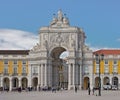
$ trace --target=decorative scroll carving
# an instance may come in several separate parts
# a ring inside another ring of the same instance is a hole
[[[39,51],[40,49],[40,44],[37,43],[31,50],[32,51]]]

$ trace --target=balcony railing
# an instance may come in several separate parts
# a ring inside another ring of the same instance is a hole
[[[37,73],[32,73],[33,76],[37,76],[39,74]]]
[[[99,72],[94,73],[97,75],[99,75]]]
[[[18,76],[18,73],[13,73],[12,76]]]
[[[109,72],[104,72],[104,75],[109,75]]]
[[[27,73],[22,73],[22,76],[27,76]]]
[[[84,75],[89,75],[89,72],[85,72]]]
[[[9,73],[3,73],[4,76],[9,76]]]
[[[117,75],[119,73],[117,72],[112,72],[113,75]]]

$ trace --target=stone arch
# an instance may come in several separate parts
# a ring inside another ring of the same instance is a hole
[[[112,85],[114,85],[118,86],[119,80],[117,79],[119,78],[115,76],[115,77],[112,78]]]
[[[84,87],[82,88],[87,89],[88,89],[89,85],[88,86],[89,82],[89,77],[84,77]]]
[[[53,60],[52,61],[52,77],[53,75],[52,80],[52,86],[56,86],[62,88],[68,88],[68,69],[67,65],[64,64],[62,59],[60,59],[60,55],[65,51],[66,51],[66,49],[62,47],[54,47],[56,48],[52,49],[51,54],[50,54]]]
[[[3,80],[3,89],[5,90],[9,90],[10,86],[10,81],[8,77],[5,77]]]
[[[53,51],[54,50],[57,48],[63,48],[65,50],[63,51],[68,51],[68,48],[65,46],[60,47],[62,46],[52,46],[49,51],[50,53],[50,55]]]
[[[25,77],[24,76],[21,80],[21,86],[23,90],[27,88],[28,86],[28,79]]]
[[[95,80],[95,88],[99,88],[99,77],[96,77]]]
[[[103,81],[103,85],[109,85],[110,83],[110,81],[109,77],[104,77]]]
[[[13,77],[12,80],[12,90],[16,90],[19,86],[19,79],[17,77]]]
[[[38,82],[38,77],[34,77],[32,80],[32,86],[34,90],[37,90]]]

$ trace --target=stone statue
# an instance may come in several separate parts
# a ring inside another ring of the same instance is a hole
[[[50,25],[53,25],[57,23],[57,19],[54,15],[52,22],[51,21]]]
[[[58,12],[58,21],[62,21],[63,17],[62,11],[60,9]]]
[[[66,25],[70,25],[69,24],[68,18],[64,17],[63,19],[63,23]]]

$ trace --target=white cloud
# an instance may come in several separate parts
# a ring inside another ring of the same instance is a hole
[[[117,41],[120,42],[120,38],[118,38]]]
[[[7,29],[0,29],[0,50],[15,50],[13,49],[17,50],[26,49],[31,49],[38,41],[38,36],[32,33],[24,31],[19,30]]]
[[[105,49],[109,50],[112,49],[118,49],[120,48],[115,48],[105,47],[97,46],[93,46],[89,43],[86,43],[87,46],[89,46],[90,50],[94,51],[93,52],[98,50]]]

